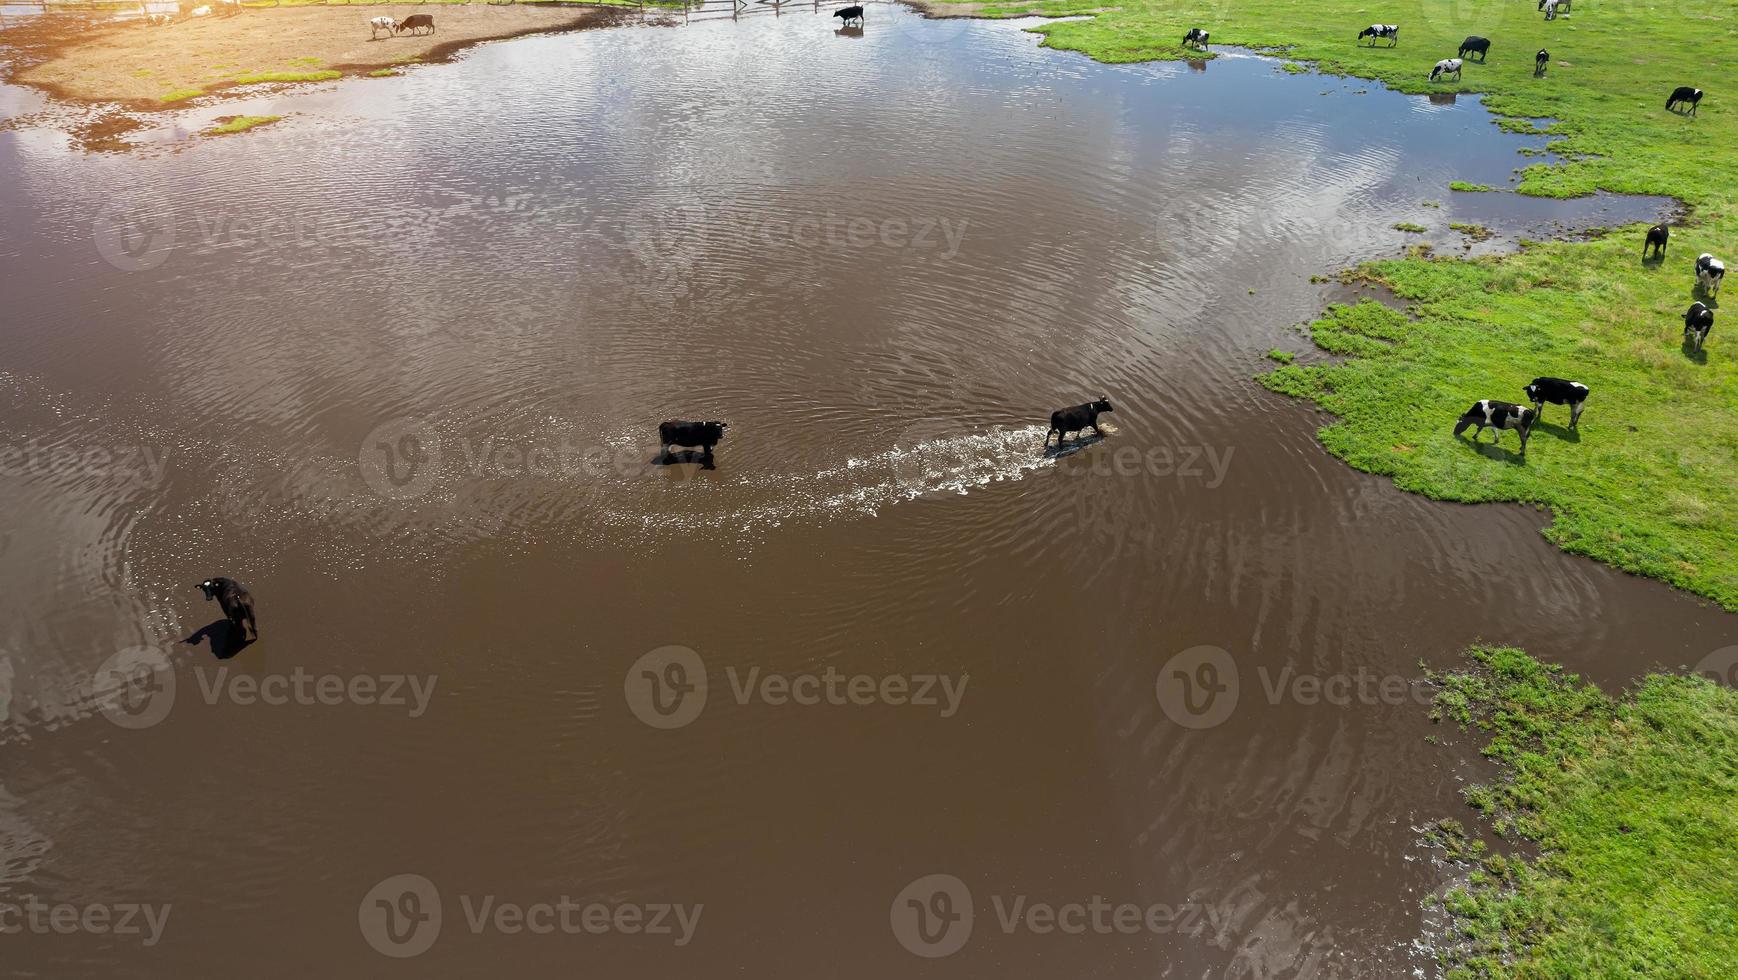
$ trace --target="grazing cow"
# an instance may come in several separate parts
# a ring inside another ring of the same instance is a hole
[[[1050,434],[1055,432],[1059,448],[1068,433],[1081,431],[1090,426],[1096,435],[1103,435],[1097,421],[1099,414],[1115,411],[1107,398],[1102,398],[1079,406],[1053,411],[1050,421],[1050,427],[1045,436],[1045,446],[1048,447]]]
[[[1371,39],[1370,43],[1373,47],[1377,39],[1385,39],[1389,41],[1389,47],[1394,47],[1397,43],[1399,25],[1383,24],[1373,24],[1359,33],[1358,41],[1367,37]]]
[[[1538,9],[1544,11],[1546,21],[1556,20],[1560,7],[1567,7],[1567,4],[1560,3],[1560,0],[1539,0],[1539,4]]]
[[[241,583],[225,577],[214,577],[201,582],[200,587],[206,600],[216,599],[225,617],[240,634],[244,641],[256,640],[258,636],[251,595]]]
[[[1536,54],[1535,63],[1535,77],[1543,76],[1546,72],[1550,56],[1548,50],[1542,49]]]
[[[1514,429],[1519,432],[1521,439],[1521,454],[1524,455],[1531,428],[1538,414],[1532,409],[1503,401],[1486,399],[1475,403],[1461,416],[1454,429],[1454,435],[1459,437],[1468,426],[1477,425],[1478,429],[1474,440],[1476,444],[1486,426],[1493,427],[1493,444],[1500,440],[1500,431],[1507,429]]]
[[[1542,421],[1542,407],[1545,402],[1568,406],[1571,412],[1570,427],[1576,427],[1589,393],[1588,386],[1579,382],[1550,377],[1538,377],[1523,389],[1529,400],[1538,419]]]
[[[1477,53],[1482,64],[1486,59],[1491,42],[1488,38],[1477,36],[1468,36],[1462,43],[1457,53],[1457,58],[1464,59],[1471,53]]]
[[[1204,50],[1208,47],[1210,35],[1208,31],[1197,28],[1190,28],[1184,37],[1182,43],[1186,46],[1192,46],[1198,49]]]
[[[834,16],[838,18],[842,19],[843,23],[848,25],[854,20],[860,23],[864,21],[864,8],[859,5],[853,5],[841,9],[835,12]]]
[[[1656,224],[1647,231],[1643,251],[1644,259],[1648,258],[1651,249],[1654,257],[1663,259],[1669,240],[1669,228],[1663,224]]]
[[[151,13],[146,15],[145,22],[148,26],[154,27],[159,26],[169,26],[173,21],[173,16],[166,13]]]
[[[659,434],[663,455],[669,457],[671,446],[701,446],[705,457],[710,458],[716,445],[724,436],[728,423],[720,421],[690,421],[670,420],[659,424]]]
[[[1696,261],[1695,268],[1698,287],[1711,296],[1717,296],[1722,283],[1725,269],[1722,262],[1709,253],[1702,253]]]
[[[1695,351],[1700,352],[1714,321],[1714,312],[1701,302],[1695,302],[1684,315],[1684,335],[1686,343],[1690,344]]]
[[[1667,100],[1666,107],[1668,111],[1673,111],[1678,104],[1688,104],[1690,115],[1695,115],[1704,92],[1700,89],[1690,86],[1680,86],[1674,90]]]
[[[386,16],[378,16],[370,19],[371,39],[376,39],[381,31],[385,31],[389,35],[396,33],[397,22],[394,18]]]
[[[415,34],[422,28],[426,28],[429,34],[433,34],[435,30],[433,14],[415,14],[398,21],[395,27],[395,33],[404,32]]]
[[[1452,74],[1459,80],[1463,63],[1460,58],[1446,59],[1437,62],[1430,74],[1429,79],[1432,83],[1440,77]]]

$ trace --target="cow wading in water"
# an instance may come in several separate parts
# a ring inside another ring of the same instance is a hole
[[[225,577],[214,577],[201,582],[200,587],[207,601],[216,599],[224,615],[243,642],[250,642],[259,639],[251,595],[241,583]]]
[[[720,421],[696,421],[670,420],[659,424],[659,434],[662,451],[661,459],[667,460],[671,458],[671,446],[690,447],[701,446],[703,461],[709,464],[712,459],[714,447],[724,436],[728,423]]]
[[[1062,445],[1068,432],[1078,432],[1090,427],[1096,435],[1102,437],[1103,433],[1098,424],[1097,418],[1100,414],[1114,412],[1113,408],[1106,397],[1099,400],[1070,408],[1058,410],[1051,414],[1050,427],[1046,434],[1044,444],[1048,448],[1051,433],[1056,434],[1058,448]]]

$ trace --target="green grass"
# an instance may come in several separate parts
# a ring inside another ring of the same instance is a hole
[[[341,72],[334,70],[313,70],[309,71],[272,71],[248,73],[235,76],[230,80],[237,84],[250,84],[271,82],[280,83],[312,82],[332,80],[341,77]]]
[[[1541,855],[1533,861],[1504,854],[1508,843],[1490,849],[1450,818],[1439,822],[1426,837],[1471,871],[1469,881],[1443,898],[1454,933],[1443,955],[1452,977],[1557,978],[1606,977],[1721,978],[1738,975],[1738,806],[1738,692],[1699,676],[1652,675],[1618,699],[1516,649],[1474,648],[1474,669],[1432,677],[1440,686],[1433,714],[1489,740],[1482,750],[1501,770],[1496,782],[1466,789],[1464,796],[1498,838],[1530,842]]]
[[[1449,186],[1451,191],[1462,192],[1491,192],[1496,189],[1488,185],[1457,180],[1451,182]]]
[[[173,103],[188,100],[205,94],[204,90],[197,88],[189,88],[171,91],[159,97],[160,101],[164,103]]]
[[[1291,352],[1286,351],[1275,348],[1267,352],[1266,357],[1281,364],[1290,364],[1295,360],[1295,355]]]
[[[398,75],[399,71],[393,68],[380,68],[368,72],[369,77],[394,77]]]
[[[1484,226],[1476,223],[1456,222],[1450,222],[1448,228],[1466,235],[1476,241],[1484,241],[1494,237],[1494,233]]]
[[[204,135],[222,135],[238,133],[279,121],[282,116],[247,116],[220,117],[217,121],[218,125],[206,130]]]
[[[1409,233],[1420,234],[1427,232],[1428,228],[1426,226],[1411,222],[1398,222],[1392,226],[1396,230]]]
[[[1738,112],[1725,109],[1738,100],[1738,11],[1729,5],[1589,4],[1550,24],[1525,0],[1401,0],[1353,9],[1336,0],[1257,0],[1209,8],[1181,0],[1132,0],[1100,13],[1099,0],[991,0],[980,14],[1097,14],[1033,27],[1047,45],[1113,63],[1184,58],[1179,40],[1191,25],[1209,28],[1216,44],[1253,46],[1330,72],[1380,80],[1401,92],[1477,92],[1511,132],[1549,133],[1558,162],[1533,161],[1521,171],[1518,193],[1565,197],[1602,190],[1675,196],[1691,206],[1691,218],[1674,231],[1669,260],[1657,267],[1640,262],[1641,227],[1620,229],[1607,238],[1533,246],[1517,257],[1438,259],[1422,246],[1354,274],[1386,285],[1407,303],[1409,315],[1339,307],[1316,325],[1316,342],[1353,360],[1307,367],[1281,366],[1263,380],[1276,390],[1316,401],[1340,418],[1320,432],[1325,447],[1359,469],[1392,476],[1403,489],[1455,501],[1518,501],[1550,507],[1555,517],[1544,533],[1563,548],[1689,589],[1738,611],[1738,333],[1725,345],[1715,335],[1702,358],[1681,352],[1681,314],[1692,301],[1692,258],[1704,250],[1734,260],[1738,238]],[[1449,435],[1455,418],[1478,398],[1520,399],[1522,386],[1539,374],[1587,382],[1594,390],[1579,433],[1563,431],[1564,410],[1550,405],[1525,458],[1476,448]],[[1488,63],[1468,62],[1460,82],[1428,84],[1429,67],[1473,33],[1494,39]],[[1696,119],[1664,111],[1665,97],[1678,84],[1693,84],[1709,92]],[[1397,48],[1358,46],[1355,31],[1373,21],[1401,23],[1404,38]],[[1533,77],[1533,53],[1548,46],[1554,59],[1545,78]]]

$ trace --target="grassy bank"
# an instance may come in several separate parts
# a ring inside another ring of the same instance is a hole
[[[1475,728],[1490,739],[1483,751],[1502,768],[1499,782],[1466,790],[1466,798],[1498,835],[1533,843],[1541,856],[1532,861],[1493,853],[1449,819],[1433,834],[1452,859],[1471,867],[1470,882],[1444,898],[1455,933],[1444,954],[1456,977],[1647,977],[1716,978],[1738,976],[1738,806],[1738,692],[1702,677],[1654,675],[1617,700],[1557,669],[1542,665],[1517,649],[1473,649],[1474,670],[1440,676],[1436,711],[1447,722]]]
[[[1556,518],[1545,533],[1560,546],[1704,595],[1738,611],[1738,329],[1721,314],[1703,357],[1681,350],[1681,315],[1692,301],[1692,260],[1702,250],[1738,260],[1738,60],[1729,56],[1738,18],[1731,7],[1686,3],[1589,3],[1549,24],[1526,0],[1372,3],[1358,7],[1328,0],[1264,0],[1206,6],[1174,0],[1133,0],[1086,20],[1042,25],[1046,44],[1111,62],[1183,58],[1179,40],[1191,25],[1211,29],[1214,42],[1269,49],[1332,71],[1381,80],[1402,92],[1481,92],[1507,128],[1534,132],[1537,118],[1566,162],[1528,166],[1517,188],[1523,193],[1569,197],[1598,190],[1675,196],[1691,207],[1663,265],[1640,262],[1641,229],[1625,229],[1604,240],[1533,245],[1517,256],[1463,260],[1419,256],[1368,265],[1354,274],[1382,282],[1409,305],[1407,317],[1367,308],[1333,309],[1312,331],[1319,346],[1352,359],[1332,365],[1283,366],[1263,378],[1270,388],[1316,401],[1340,418],[1321,433],[1326,448],[1361,470],[1392,476],[1404,489],[1457,502],[1516,501],[1550,506]],[[1565,411],[1550,405],[1525,458],[1456,441],[1449,433],[1456,416],[1479,397],[1522,400],[1521,387],[1538,374],[1584,380],[1594,391],[1578,433],[1561,429]],[[1428,83],[1428,68],[1470,33],[1493,38],[1488,64],[1469,62],[1459,83]],[[930,6],[993,16],[1091,13],[1099,5],[1073,0]],[[1666,94],[1682,83],[1708,91],[1697,119],[1665,112]],[[1402,25],[1397,48],[1358,46],[1356,31],[1374,21]],[[1553,56],[1545,77],[1533,76],[1533,55],[1543,47]]]

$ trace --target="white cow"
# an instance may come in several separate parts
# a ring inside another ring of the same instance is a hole
[[[202,5],[195,8],[189,12],[189,16],[196,18],[210,16],[213,11],[209,5]]]
[[[398,22],[393,18],[385,16],[378,16],[370,19],[369,23],[371,28],[371,40],[377,38],[380,31],[386,31],[390,36],[394,31]]]
[[[1724,264],[1710,253],[1703,253],[1697,258],[1695,266],[1698,286],[1708,295],[1717,296],[1722,283],[1725,270]]]
[[[1443,76],[1454,74],[1456,81],[1460,79],[1463,62],[1461,58],[1452,58],[1439,61],[1430,73],[1429,80],[1434,81]]]

